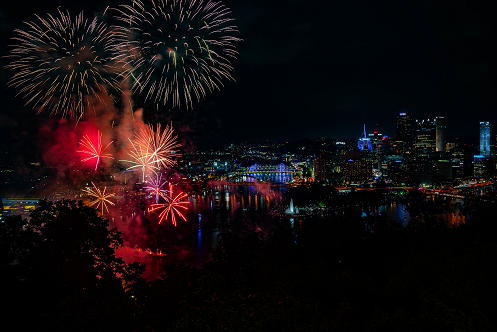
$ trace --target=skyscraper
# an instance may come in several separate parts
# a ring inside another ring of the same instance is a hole
[[[396,124],[396,132],[397,130],[396,137],[397,139],[402,141],[407,142],[407,141],[412,142],[413,132],[413,127],[412,112],[400,112],[402,113],[397,113]]]
[[[487,121],[481,121],[480,124],[480,155],[484,156],[489,157],[493,156],[492,131],[492,125]]]
[[[436,117],[436,151],[439,152],[445,152],[446,150],[446,137],[445,132],[446,126],[444,117]]]
[[[364,130],[362,135],[358,142],[358,149],[359,147],[360,151],[364,151],[364,150],[372,152],[373,150],[372,143],[370,139],[371,138],[368,138],[366,133],[365,124],[364,125]]]
[[[326,157],[324,153],[321,153],[319,156],[315,156],[313,164],[313,168],[315,181],[325,182],[326,178]]]
[[[403,153],[409,153],[412,146],[413,140],[413,125],[412,112],[401,112],[397,113],[396,124],[396,129],[397,131],[396,136],[396,140],[400,146],[399,150]]]
[[[433,156],[436,149],[436,120],[416,120],[416,124],[414,144],[415,153],[416,159],[425,159],[429,158]]]

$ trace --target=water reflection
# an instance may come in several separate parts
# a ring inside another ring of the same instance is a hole
[[[409,214],[406,209],[406,205],[392,202],[388,205],[380,206],[378,210],[381,213],[386,213],[389,220],[394,220],[401,224],[405,228],[411,219]],[[458,205],[463,203],[463,201],[459,199],[454,199],[449,202],[448,212],[438,216],[444,220],[447,225],[459,225],[464,223],[465,218],[460,212]]]
[[[169,252],[167,259],[177,257],[187,264],[199,266],[210,259],[209,249],[215,246],[219,232],[218,223],[233,225],[235,231],[266,231],[273,226],[274,218],[269,215],[269,211],[280,202],[287,188],[267,185],[231,185],[223,184],[209,187],[197,194],[190,196],[191,210],[187,223],[193,225],[190,236],[179,240],[189,249],[178,252]],[[410,217],[403,204],[392,202],[379,208],[377,213],[386,214],[388,219],[396,221],[405,227],[410,222]],[[464,223],[464,218],[452,203],[449,210],[442,217],[450,224]],[[300,219],[288,218],[288,222],[292,228],[300,228]],[[458,199],[450,202],[457,203]]]

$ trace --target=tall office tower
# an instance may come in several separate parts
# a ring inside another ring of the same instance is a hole
[[[385,137],[376,130],[372,134],[368,134],[370,140],[372,144],[373,154],[373,169],[377,171],[381,170],[381,159],[382,151],[385,150],[383,142]]]
[[[446,133],[445,135],[446,126],[444,117],[436,117],[435,121],[436,125],[436,151],[439,152],[445,152],[446,150]]]
[[[413,140],[413,125],[412,112],[401,112],[397,113],[396,124],[396,139],[400,144],[400,151],[403,153],[408,153],[412,146]]]
[[[397,113],[396,125],[397,135],[396,133],[396,138],[403,141],[412,141],[413,133],[413,127],[412,112],[400,112],[402,113]]]
[[[314,177],[315,181],[325,182],[326,178],[326,157],[324,153],[322,153],[318,156],[315,156],[313,164]]]
[[[426,159],[432,157],[436,149],[436,121],[428,119],[429,120],[416,120],[416,125],[414,143],[415,155],[417,159]]]
[[[489,157],[493,156],[493,141],[491,136],[492,134],[492,125],[487,121],[481,121],[480,124],[480,155],[484,156]]]
[[[365,123],[364,125],[364,130],[362,135],[358,142],[358,148],[362,151],[366,150],[367,152],[368,150],[371,152],[373,151],[372,144],[370,138],[368,138],[366,134]]]

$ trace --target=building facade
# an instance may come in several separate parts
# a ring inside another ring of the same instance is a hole
[[[401,112],[397,113],[396,122],[396,140],[398,143],[401,153],[409,154],[412,148],[413,138],[413,123],[412,112]]]
[[[445,118],[440,116],[436,117],[435,121],[436,125],[436,151],[439,152],[445,152],[446,150],[446,129]]]
[[[436,121],[428,119],[429,120],[416,120],[415,125],[414,145],[415,155],[416,159],[427,159],[433,156],[436,149]]]
[[[479,123],[480,127],[480,146],[479,150],[481,155],[488,157],[493,157],[494,154],[492,134],[492,125],[487,121],[482,121]]]

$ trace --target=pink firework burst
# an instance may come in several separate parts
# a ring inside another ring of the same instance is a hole
[[[165,203],[152,204],[149,209],[149,213],[159,209],[163,209],[159,216],[159,224],[165,219],[171,219],[171,223],[175,226],[177,226],[176,216],[186,221],[186,218],[184,214],[188,209],[187,205],[190,203],[184,199],[188,198],[185,193],[180,191],[178,194],[174,194],[173,189],[173,185],[169,183],[168,195],[162,194],[160,195],[165,199]]]
[[[114,142],[112,141],[103,148],[102,143],[102,135],[100,131],[97,131],[97,141],[93,142],[88,135],[83,136],[79,144],[85,149],[76,152],[84,154],[89,157],[82,159],[82,163],[93,159],[95,160],[95,171],[96,171],[101,159],[106,158],[114,159],[111,154],[104,154],[104,151]]]
[[[149,197],[154,197],[155,195],[155,204],[159,204],[159,198],[165,196],[166,192],[162,187],[167,183],[166,181],[162,182],[162,174],[155,175],[155,179],[149,176],[148,177],[149,179],[145,182],[149,185],[144,188],[149,192]]]

